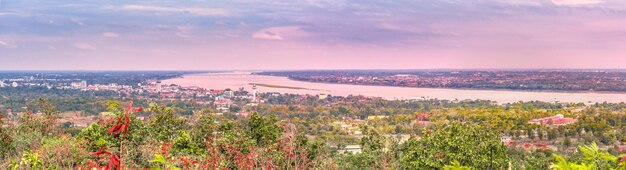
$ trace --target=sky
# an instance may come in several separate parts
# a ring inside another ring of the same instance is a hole
[[[438,68],[481,69],[574,68],[613,69],[626,67],[626,1],[620,0],[355,0],[99,0],[0,0],[0,70],[286,70],[309,69],[434,69]]]

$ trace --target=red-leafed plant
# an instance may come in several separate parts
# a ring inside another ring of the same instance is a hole
[[[2,126],[4,122],[3,123],[3,118],[4,118],[2,114],[0,114],[0,159],[3,159],[9,151],[11,148],[11,144],[12,140],[9,134],[5,133],[3,129],[4,127]]]
[[[90,153],[95,156],[99,159],[108,159],[108,163],[107,164],[103,166],[97,163],[91,161],[87,162],[87,168],[92,169],[97,168],[95,169],[100,169],[109,170],[114,169],[121,170],[123,165],[122,165],[120,157],[114,153],[111,152],[106,150],[106,147],[102,146],[98,151]]]
[[[88,166],[99,169],[103,168],[107,170],[114,169],[121,170],[124,166],[122,161],[124,137],[128,134],[129,128],[131,124],[130,115],[135,112],[140,112],[144,109],[140,108],[133,108],[133,102],[131,101],[128,105],[124,113],[100,123],[104,125],[109,124],[111,127],[107,130],[106,134],[112,134],[120,139],[119,156],[112,152],[106,150],[106,147],[101,147],[98,151],[91,153],[99,159],[108,158],[108,164],[105,166],[100,166],[98,163],[88,162]]]
[[[178,159],[173,156],[169,154],[169,150],[172,146],[171,142],[170,144],[169,144],[165,142],[162,143],[162,148],[158,153],[154,154],[154,158],[148,162],[150,162],[157,166],[155,166],[150,169],[157,169],[172,170],[181,169],[176,166],[178,165],[182,165],[182,169],[187,170],[196,169],[200,166],[199,165],[198,161],[193,160],[187,157],[183,157],[179,159]]]
[[[144,110],[141,108],[132,109],[133,102],[131,101],[127,107],[126,111],[121,115],[115,118],[112,118],[104,122],[105,124],[107,123],[111,123],[112,121],[113,125],[108,129],[107,134],[114,134],[117,138],[120,134],[127,135],[129,126],[131,122],[129,116],[131,114],[134,112],[140,112]]]
[[[220,168],[220,165],[223,159],[224,159],[222,153],[221,155],[220,150],[216,145],[216,140],[212,139],[214,138],[209,136],[205,143],[207,147],[208,150],[207,155],[207,160],[203,162],[202,168],[204,169],[217,170]],[[217,139],[220,136],[216,136]]]

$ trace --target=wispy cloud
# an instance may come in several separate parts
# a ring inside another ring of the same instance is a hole
[[[73,43],[72,46],[78,49],[85,50],[94,51],[92,50],[97,50],[97,48],[90,44],[86,43]]]
[[[17,46],[3,41],[0,41],[0,47],[11,48],[17,48]]]
[[[126,5],[122,7],[123,10],[138,11],[149,11],[156,12],[177,13],[186,13],[195,15],[206,16],[226,16],[231,14],[231,12],[225,9],[219,8],[192,8],[178,7],[180,8],[172,7],[155,6],[141,5]]]
[[[589,5],[598,4],[604,2],[601,0],[552,0],[552,1],[555,5],[564,6],[578,6]]]
[[[112,32],[106,32],[102,33],[102,36],[109,38],[118,38],[119,36],[119,34]]]
[[[20,16],[25,17],[23,16],[28,16],[27,14],[14,12],[0,11],[0,17],[5,16]],[[2,10],[1,7],[0,10]]]
[[[484,2],[489,3],[495,3],[511,5],[516,6],[529,6],[538,7],[542,6],[542,2],[544,1],[526,0],[487,0]]]
[[[304,31],[303,31],[301,27],[295,26],[285,26],[283,27],[274,27],[263,29],[254,33],[253,32],[252,38],[258,39],[275,40],[284,40],[288,38],[294,38],[307,36],[310,34]]]

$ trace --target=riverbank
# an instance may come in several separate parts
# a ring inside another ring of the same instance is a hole
[[[176,84],[184,86],[196,86],[211,89],[222,89],[229,88],[233,89],[242,88],[250,90],[252,87],[251,83],[266,85],[257,88],[257,92],[273,92],[297,94],[306,94],[315,95],[323,93],[337,96],[360,95],[371,97],[381,97],[388,100],[405,99],[439,99],[452,100],[479,99],[496,101],[500,103],[509,103],[521,101],[536,101],[570,103],[588,103],[605,102],[615,103],[626,102],[626,93],[605,93],[571,92],[520,91],[504,90],[462,89],[426,88],[401,87],[389,86],[378,86],[319,83],[291,80],[286,77],[282,77],[262,75],[258,75],[239,72],[241,73],[217,73],[186,75],[180,78],[165,80],[164,83],[171,84]]]
[[[278,88],[292,89],[303,90],[314,90],[316,89],[311,89],[299,87],[284,86],[280,85],[267,84],[257,83],[248,83],[251,85],[256,85],[261,87]]]
[[[573,91],[567,90],[534,90],[516,89],[494,88],[458,88],[444,87],[446,88],[440,87],[419,87],[403,86],[381,85],[356,84],[337,83],[327,82],[318,82],[301,80],[293,79],[289,77],[285,77],[286,78],[293,81],[305,82],[309,83],[328,84],[344,85],[365,86],[370,86],[387,87],[410,88],[418,88],[437,89],[441,89],[464,90],[478,90],[501,91],[524,92],[539,92],[562,93],[581,93],[604,94],[626,94],[626,92],[614,91],[579,91],[571,90]],[[272,76],[274,77],[283,77],[285,76]],[[261,75],[264,76],[271,76],[273,75]]]

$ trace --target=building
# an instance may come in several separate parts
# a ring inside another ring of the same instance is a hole
[[[76,89],[81,89],[85,90],[87,87],[87,83],[86,81],[83,81],[79,82],[73,82],[69,85],[73,88]]]
[[[5,87],[4,80],[0,80],[0,88],[1,88]]]
[[[227,98],[235,97],[234,91],[233,91],[229,89],[228,89],[224,91],[224,96]]]
[[[162,91],[162,86],[160,81],[158,81],[157,80],[155,89],[157,93],[163,92]]]
[[[347,145],[344,149],[344,153],[347,153],[358,154],[362,152],[362,147],[359,145]]]
[[[19,84],[16,82],[12,82],[11,86],[14,87],[18,87]]]
[[[251,114],[248,112],[243,111],[241,112],[236,113],[237,116],[243,117],[247,117]]]
[[[253,98],[252,102],[256,102],[256,98],[257,90],[256,92],[257,87],[256,84],[253,84],[252,88],[253,90]]]
[[[558,126],[572,124],[577,122],[577,119],[571,118],[566,118],[561,114],[557,114],[556,116],[541,118],[537,119],[533,119],[528,122],[531,124],[538,124],[551,125]]]

